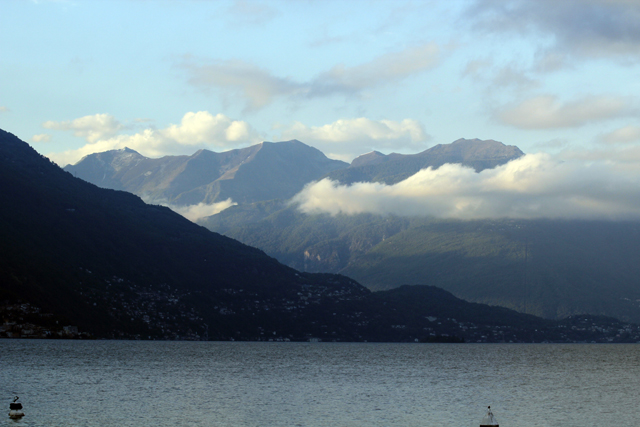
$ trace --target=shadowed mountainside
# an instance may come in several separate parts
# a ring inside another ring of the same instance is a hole
[[[391,289],[404,284],[419,284],[432,285],[445,289],[466,300],[502,306],[549,318],[561,318],[572,314],[587,313],[607,315],[640,322],[640,225],[636,222],[549,220],[480,220],[470,221],[409,217],[381,216],[369,214],[332,216],[324,214],[308,215],[280,202],[272,202],[240,207],[236,206],[200,222],[207,227],[261,249],[288,265],[303,271],[345,274],[373,290]]]
[[[486,339],[492,328],[502,327],[501,334],[490,339],[504,339],[505,333],[513,340],[531,340],[532,325],[553,335],[560,332],[556,325],[545,320],[507,310],[462,301],[442,290],[430,287],[407,287],[377,295],[352,280],[340,275],[300,273],[257,250],[193,224],[167,208],[145,204],[137,196],[121,191],[102,189],[77,178],[59,168],[13,135],[0,130],[0,272],[0,302],[7,304],[28,303],[30,319],[36,318],[37,308],[99,337],[117,338],[303,340],[313,336],[324,340],[355,341],[392,341]],[[454,316],[469,322],[470,327],[451,319],[435,322],[427,317]],[[565,334],[555,336],[563,341],[573,338]]]
[[[640,251],[640,224],[636,222],[581,221],[575,220],[487,220],[465,221],[410,217],[380,216],[367,214],[330,216],[317,214],[305,215],[294,206],[280,201],[270,201],[231,208],[217,215],[199,220],[202,225],[264,250],[284,263],[302,271],[340,273],[351,277],[373,290],[391,289],[404,284],[423,284],[441,287],[466,300],[498,305],[549,318],[559,318],[581,313],[616,316],[622,319],[640,322],[640,266],[637,262]],[[480,170],[523,155],[519,149],[495,141],[459,140],[451,144],[436,146],[422,153],[410,156],[372,152],[355,159],[350,168],[332,172],[329,176],[342,182],[365,181],[396,182],[426,166],[437,167],[445,162],[459,162]]]
[[[59,314],[98,334],[140,332],[157,334],[158,330],[145,323],[140,313],[154,313],[148,305],[169,305],[174,317],[183,303],[185,312],[198,312],[199,334],[203,335],[202,324],[207,322],[209,336],[226,336],[233,327],[243,331],[247,326],[232,325],[219,313],[242,291],[258,299],[283,298],[296,295],[301,289],[321,284],[328,289],[345,287],[345,293],[368,294],[361,286],[344,277],[303,275],[267,256],[263,252],[195,225],[167,208],[146,204],[136,196],[126,192],[102,189],[74,177],[50,162],[13,135],[0,130],[0,195],[3,201],[0,205],[0,297],[22,299],[49,311]],[[129,309],[135,299],[148,308]]]
[[[559,323],[501,308],[463,301],[441,289],[428,286],[404,286],[392,290],[373,293],[352,280],[340,275],[300,273],[283,265],[258,250],[195,225],[166,208],[146,204],[130,193],[103,189],[76,178],[60,169],[13,135],[0,130],[0,248],[0,308],[4,321],[0,336],[7,336],[7,324],[13,337],[37,333],[45,337],[53,319],[78,326],[80,332],[104,338],[253,340],[408,341],[446,342],[473,341],[557,341],[596,340],[602,342],[627,342],[640,340],[640,330],[634,325],[624,325],[614,319],[584,316]]]

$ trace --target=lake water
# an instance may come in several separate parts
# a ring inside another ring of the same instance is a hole
[[[478,426],[488,404],[502,427],[567,426],[640,426],[640,345],[403,344],[343,343],[255,343],[0,340],[0,394],[5,411],[0,420],[0,426],[235,426],[261,427],[276,426],[334,427],[413,426]],[[14,393],[20,396],[26,415],[21,421],[13,421],[6,415]]]

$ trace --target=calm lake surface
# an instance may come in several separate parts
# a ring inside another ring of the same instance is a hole
[[[0,426],[306,426],[407,426],[478,426],[488,404],[502,427],[565,426],[640,426],[640,345],[477,344],[268,343],[85,341],[0,340],[0,392],[4,413],[0,419]],[[13,421],[6,415],[14,393],[20,396],[26,415],[21,421]]]

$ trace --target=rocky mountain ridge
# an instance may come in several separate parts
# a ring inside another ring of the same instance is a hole
[[[516,146],[510,146],[494,140],[466,139],[459,139],[449,144],[439,144],[422,152],[410,155],[394,153],[387,155],[377,152],[372,152],[361,156],[355,159],[349,168],[337,170],[328,174],[329,179],[345,184],[352,184],[356,182],[382,182],[388,184],[395,184],[413,175],[419,171],[430,167],[436,169],[447,163],[461,164],[473,168],[478,172],[485,169],[491,169],[525,154]]]
[[[68,165],[63,169],[78,177],[101,187],[131,192],[152,203],[164,203],[179,206],[192,205],[201,203],[210,204],[227,200],[242,204],[274,199],[288,199],[301,190],[306,183],[317,179],[334,170],[347,167],[346,163],[328,158],[318,150],[295,140],[275,143],[265,142],[250,147],[218,153],[207,150],[200,150],[190,156],[167,156],[157,159],[148,158],[130,149],[113,150],[89,155],[74,165]]]

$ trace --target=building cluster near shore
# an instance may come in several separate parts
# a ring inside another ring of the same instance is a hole
[[[90,334],[79,331],[78,326],[67,325],[51,313],[44,313],[38,308],[28,303],[10,304],[0,304],[0,338],[21,338],[50,339],[54,338],[73,339],[87,339],[92,338]]]
[[[545,328],[525,330],[520,327],[475,324],[471,322],[460,322],[455,319],[429,316],[424,319],[426,326],[422,329],[421,338],[411,338],[404,341],[427,342],[509,343],[535,342],[540,343],[625,343],[640,342],[640,325],[621,322],[616,319],[589,315],[569,317],[558,322],[552,322]],[[90,339],[94,337],[56,316],[28,303],[8,303],[0,304],[0,338],[61,339]],[[133,304],[136,309],[126,313],[138,317],[131,320],[143,322],[155,330],[151,335],[136,333],[128,334],[115,330],[112,339],[206,340],[218,340],[226,338],[208,337],[208,326],[190,310],[181,313],[180,305],[174,306],[171,314],[153,310],[154,307],[146,307]],[[255,335],[227,337],[228,340],[285,342],[292,341],[368,341],[365,337],[347,339],[337,334],[328,325],[320,325],[318,330],[297,336],[284,334],[258,326]],[[288,311],[291,307],[281,301],[254,301],[255,306],[233,307],[217,307],[223,316],[246,310],[275,311]],[[367,320],[359,318],[362,313],[334,313],[335,321],[355,324],[359,327],[366,327]],[[308,304],[320,303],[311,298],[315,294],[300,293],[297,309],[306,308]],[[159,302],[165,299],[164,292],[157,292],[150,299],[150,289],[144,289],[145,299]],[[394,324],[389,327],[400,334],[412,328],[402,324]],[[160,325],[152,324],[159,319]],[[170,293],[174,300],[177,295]],[[242,293],[241,289],[234,292]]]

